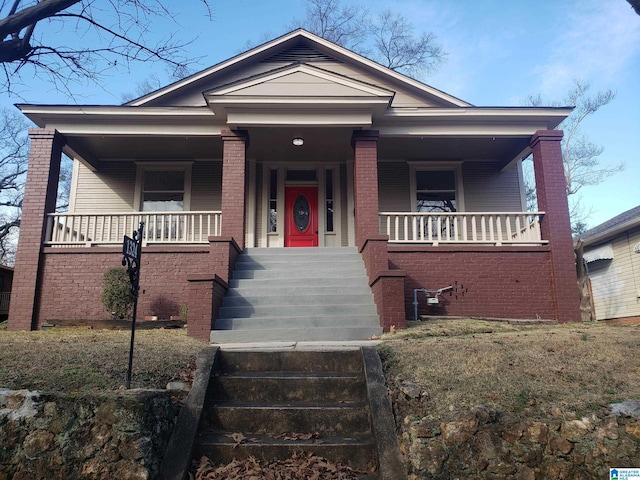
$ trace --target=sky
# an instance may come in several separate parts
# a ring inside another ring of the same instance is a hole
[[[572,87],[574,80],[589,81],[592,91],[613,90],[617,98],[583,123],[582,132],[593,142],[605,148],[599,160],[603,166],[613,166],[623,161],[625,169],[597,186],[584,187],[581,202],[592,212],[586,224],[591,227],[640,204],[640,16],[636,15],[625,0],[369,0],[365,3],[372,14],[388,8],[402,12],[412,23],[416,32],[433,32],[447,53],[446,62],[433,74],[422,79],[425,83],[477,106],[521,106],[528,96],[539,94],[548,101],[561,101]],[[249,43],[256,44],[290,30],[295,18],[304,17],[304,0],[210,0],[214,15],[210,20],[198,0],[182,0],[182,12],[172,5],[175,0],[166,0],[172,10],[178,12],[177,23],[167,21],[148,26],[153,31],[174,34],[177,39],[190,40],[189,55],[200,59],[194,70],[205,68],[242,52]],[[23,89],[21,98],[5,95],[0,98],[0,106],[26,102],[33,103],[120,104],[123,96],[156,70],[159,77],[165,74],[162,66],[137,65],[130,70],[106,79],[104,88],[96,85],[73,85],[73,100],[43,84],[34,81]]]

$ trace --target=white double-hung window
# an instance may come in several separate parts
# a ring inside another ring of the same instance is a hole
[[[411,165],[411,173],[412,207],[413,211],[426,213],[430,212],[437,213],[456,212],[463,211],[462,189],[459,165],[447,166],[424,166],[424,164]]]
[[[139,163],[138,168],[138,179],[136,191],[136,204],[140,206],[141,211],[148,212],[161,212],[184,211],[190,210],[191,163],[181,162],[168,165]]]

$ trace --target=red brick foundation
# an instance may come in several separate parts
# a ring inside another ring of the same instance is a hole
[[[413,318],[413,290],[418,288],[437,289],[450,285],[455,287],[454,292],[443,294],[440,305],[428,307],[424,294],[419,294],[419,315],[467,316],[505,318],[558,319],[554,302],[550,293],[552,281],[551,276],[550,252],[548,247],[473,247],[389,246],[389,258],[392,266],[406,271],[404,299],[407,314]]]
[[[405,272],[401,270],[389,270],[388,237],[380,235],[366,239],[360,253],[361,253],[380,320],[380,324],[386,333],[393,326],[398,329],[406,329],[406,318],[404,300],[404,290]]]
[[[167,319],[172,315],[179,315],[183,307],[189,307],[188,326],[189,334],[207,340],[222,298],[227,289],[226,285],[240,250],[234,240],[211,237],[209,245],[180,247],[174,246],[143,246],[142,255],[140,293],[138,307],[138,322],[146,316],[155,315],[162,319]],[[54,322],[58,319],[81,320],[103,319],[109,317],[109,312],[105,311],[101,303],[102,277],[109,268],[121,266],[121,248],[45,248],[42,257],[41,288],[37,299],[39,307],[34,314],[34,329],[46,322]],[[209,279],[208,287],[198,286],[195,294],[190,279],[201,281],[204,277]],[[210,293],[204,292],[208,288]]]

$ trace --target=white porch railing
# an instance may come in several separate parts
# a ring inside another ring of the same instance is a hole
[[[486,212],[460,213],[456,212],[436,213],[431,212],[427,213],[379,212],[380,233],[390,236],[390,243],[415,243],[436,245],[443,244],[461,244],[514,245],[522,244],[535,245],[545,244],[548,242],[541,239],[540,227],[539,222],[545,212]]]
[[[145,224],[143,244],[191,244],[208,243],[208,236],[221,236],[222,213],[218,211],[191,211],[189,212],[139,212],[110,214],[106,213],[87,213],[79,214],[59,213],[49,214],[45,241],[45,245],[60,247],[102,245],[121,245],[125,234],[130,236],[142,220]]]

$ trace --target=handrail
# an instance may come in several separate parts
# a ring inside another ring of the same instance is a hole
[[[121,245],[124,234],[130,235],[138,226],[142,220],[145,224],[143,244],[196,244],[208,242],[208,236],[221,236],[222,211],[194,211],[178,212],[167,212],[80,213],[76,214],[66,213],[52,213],[47,215],[47,229],[44,245],[49,246],[70,246]]]
[[[540,229],[540,220],[545,212],[385,212],[379,212],[380,233],[389,236],[389,243],[407,243],[430,244],[436,246],[440,244],[481,244],[498,246],[503,245],[539,245],[549,243],[542,239]]]

